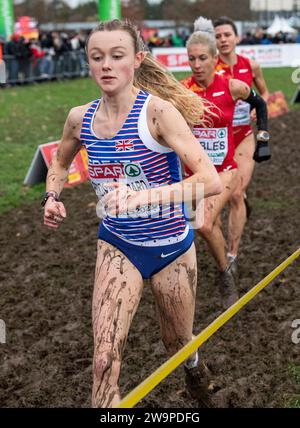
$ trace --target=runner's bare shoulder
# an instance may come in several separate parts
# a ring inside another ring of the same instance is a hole
[[[152,95],[148,106],[148,111],[147,113],[161,117],[162,114],[166,113],[171,110],[174,110],[174,107],[172,103],[168,101],[162,99],[162,98]]]
[[[89,103],[84,105],[73,107],[69,112],[65,125],[72,134],[79,139],[83,118],[85,114],[88,109],[92,104],[92,102]]]

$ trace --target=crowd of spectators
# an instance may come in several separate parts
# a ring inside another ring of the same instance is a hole
[[[262,29],[258,29],[254,32],[248,32],[241,37],[240,45],[260,45],[287,43],[300,43],[300,32],[297,34],[290,34],[279,32],[273,36],[269,35]],[[160,37],[158,31],[152,36],[148,39],[147,43],[150,48],[159,47],[184,47],[189,36],[189,32],[187,31],[185,32],[177,32],[169,35],[165,37]]]
[[[44,81],[49,80],[89,75],[84,48],[87,34],[82,32],[74,34],[68,34],[54,31],[49,33],[40,33],[39,38],[27,40],[15,34],[5,43],[2,39],[2,48],[3,58],[6,65],[7,85],[11,86],[20,84]],[[183,47],[188,37],[188,32],[176,32],[164,37],[159,37],[157,32],[146,41],[150,49],[154,47]]]
[[[41,33],[38,39],[25,40],[24,37],[14,34],[9,41],[3,44],[2,49],[3,58],[6,65],[7,81],[8,85],[12,85],[20,83],[30,83],[34,81],[38,81],[88,75],[88,71],[84,47],[85,46],[86,34],[80,33],[69,35],[65,33],[52,32],[50,33]]]
[[[2,50],[2,54],[6,65],[7,85],[13,85],[23,83],[27,83],[82,76],[87,76],[89,73],[84,49],[87,33],[80,32],[71,34],[61,33],[54,31],[49,33],[41,32],[38,39],[25,40],[24,38],[14,34],[9,41],[5,43],[3,39],[0,39]],[[263,29],[259,29],[252,33],[248,32],[241,39],[240,44],[244,45],[263,44],[261,45],[284,43],[300,43],[300,32],[297,36],[279,33],[274,36],[269,36]],[[162,32],[156,32],[151,35],[146,42],[150,49],[157,47],[184,47],[189,36],[189,30],[183,30],[170,33],[165,36],[161,37]]]
[[[243,45],[268,45],[272,44],[293,43],[300,43],[300,33],[296,34],[290,34],[284,33],[280,31],[273,36],[268,34],[262,29],[257,29],[254,33],[248,32],[242,36],[240,44]]]
[[[176,31],[175,33],[171,33],[164,37],[159,36],[159,32],[155,32],[147,41],[147,44],[150,49],[152,48],[161,47],[184,47],[189,36],[189,32],[188,31],[184,32],[178,32]]]

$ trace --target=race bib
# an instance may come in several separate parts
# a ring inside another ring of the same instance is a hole
[[[111,190],[105,186],[111,182],[118,182],[126,184],[131,190],[136,191],[144,190],[151,187],[145,174],[140,164],[138,163],[104,163],[100,164],[89,164],[88,170],[93,187],[101,203],[101,201],[105,194]],[[119,214],[117,218],[134,218],[154,216],[159,212],[159,205],[148,204],[140,207],[133,211],[125,213]]]
[[[218,166],[222,165],[227,155],[228,149],[228,128],[194,128],[193,132],[195,136],[201,144],[204,149],[208,155],[213,164]]]
[[[233,124],[234,127],[239,126],[243,126],[248,125],[251,123],[250,110],[250,104],[247,103],[241,100],[238,100],[235,106]]]

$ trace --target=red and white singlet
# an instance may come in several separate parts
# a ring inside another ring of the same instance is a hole
[[[248,58],[238,55],[237,56],[237,63],[232,67],[224,62],[219,58],[216,67],[216,71],[221,77],[225,77],[229,79],[233,78],[245,82],[250,88],[253,83],[253,75],[250,61]],[[233,124],[234,128],[233,132],[234,134],[234,142],[235,148],[249,135],[253,132],[251,125],[250,110],[250,105],[240,99],[236,104],[234,116],[234,120]]]
[[[205,119],[208,127],[194,126],[193,133],[207,153],[214,165],[218,173],[234,169],[238,166],[234,158],[233,127],[233,118],[235,106],[235,102],[230,92],[229,83],[229,79],[224,79],[217,74],[215,74],[213,83],[206,88],[202,87],[198,84],[193,76],[187,78],[181,81],[184,86],[208,101],[212,105],[209,105],[210,112],[205,115]],[[186,168],[186,172],[189,176],[190,171]]]

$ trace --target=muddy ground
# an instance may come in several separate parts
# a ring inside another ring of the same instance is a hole
[[[88,183],[65,191],[64,198],[69,217],[60,232],[50,232],[42,226],[42,213],[38,203],[25,206],[1,217],[0,245],[1,249],[1,271],[0,318],[6,322],[7,344],[0,344],[0,407],[89,407],[92,375],[91,367],[93,350],[91,320],[91,301],[96,248],[97,218],[95,214],[95,195]],[[202,356],[208,361],[218,388],[213,398],[219,407],[286,407],[300,389],[290,372],[289,364],[300,364],[300,346],[292,342],[292,320],[300,318],[299,259],[257,296],[202,347]],[[298,110],[271,122],[273,157],[271,162],[256,166],[254,178],[248,194],[253,210],[245,231],[240,254],[240,293],[246,292],[297,249],[299,245],[299,195],[300,135]],[[130,331],[121,374],[121,389],[124,395],[167,359],[161,340],[152,295],[146,282],[143,297]],[[195,332],[199,332],[221,313],[220,298],[214,286],[215,268],[203,242],[197,240],[199,268]],[[197,402],[193,401],[185,391],[183,370],[181,366],[140,402],[139,407],[175,407],[180,408],[197,407]]]

